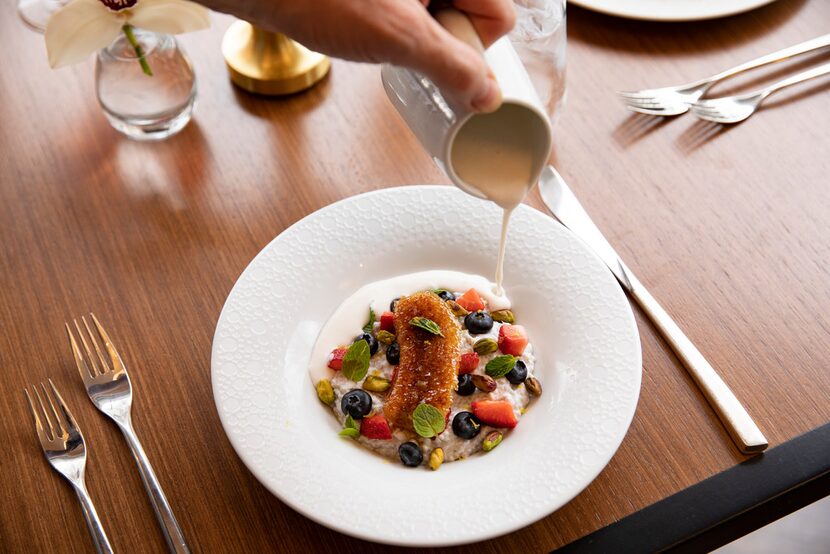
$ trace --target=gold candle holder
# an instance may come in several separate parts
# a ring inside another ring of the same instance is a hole
[[[237,21],[230,26],[223,38],[222,51],[233,83],[249,92],[266,95],[283,95],[292,94],[309,88],[321,80],[330,70],[330,61],[328,57],[310,50],[282,34],[263,30],[244,21]]]

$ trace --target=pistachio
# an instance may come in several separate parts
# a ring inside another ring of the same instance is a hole
[[[387,390],[390,386],[390,380],[379,376],[371,375],[364,380],[362,387],[365,390],[373,392],[383,392]]]
[[[489,452],[499,445],[503,438],[503,434],[498,431],[491,431],[485,438],[482,444],[482,447],[485,452]]]
[[[471,377],[472,381],[476,388],[484,392],[491,392],[495,390],[497,386],[495,379],[487,375],[473,374]]]
[[[316,384],[316,390],[318,397],[323,404],[331,405],[335,402],[335,398],[333,389],[329,380],[323,379]]]
[[[470,313],[455,301],[453,300],[449,300],[445,303],[447,303],[449,307],[453,314],[457,317],[461,317],[465,316]]]
[[[442,448],[438,447],[433,450],[430,455],[429,460],[429,466],[433,471],[438,469],[442,464],[444,460],[444,453]]]
[[[381,330],[376,333],[376,339],[381,343],[388,345],[395,341],[395,334],[385,330]]]
[[[542,393],[542,387],[540,381],[536,378],[532,376],[528,376],[525,381],[525,385],[529,393],[533,396],[539,397]]]
[[[515,320],[514,316],[511,310],[507,309],[504,309],[491,312],[491,316],[494,321],[510,324],[514,324]]]
[[[498,345],[497,341],[491,338],[483,338],[475,341],[473,348],[476,353],[480,355],[484,355],[492,353],[498,350]]]

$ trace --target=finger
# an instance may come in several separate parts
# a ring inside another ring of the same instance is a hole
[[[408,66],[424,74],[436,84],[444,95],[467,110],[485,112],[493,111],[499,107],[501,102],[500,90],[489,68],[481,55],[470,46],[455,38],[424,12],[424,17],[416,24],[409,27],[405,43],[413,46],[399,50],[400,59],[392,61],[396,64]]]
[[[507,33],[514,27],[516,20],[516,13],[512,0],[453,0],[453,6],[457,9],[466,13],[472,22],[485,48],[489,46],[499,38]]]

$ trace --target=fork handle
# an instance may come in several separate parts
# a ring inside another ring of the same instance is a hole
[[[811,79],[830,73],[830,63],[825,64],[797,74],[773,84],[764,90],[764,95],[767,96],[772,93],[782,89],[802,82]]]
[[[189,554],[190,551],[181,529],[175,517],[147,456],[133,428],[129,415],[125,421],[116,421],[125,437],[135,458],[141,477],[158,521],[162,528],[169,551],[182,554]]]
[[[96,510],[89,494],[83,482],[78,483],[72,482],[81,505],[84,517],[86,521],[97,553],[100,554],[112,554],[113,551]]]
[[[736,444],[741,452],[747,454],[757,453],[766,449],[768,442],[749,414],[728,386],[686,335],[682,331],[670,316],[628,268],[622,265],[629,282],[629,292],[653,322],[699,387]]]
[[[717,74],[709,78],[712,83],[728,78],[742,72],[769,64],[779,62],[795,56],[825,47],[830,46],[830,34],[826,34],[763,56],[746,62]]]

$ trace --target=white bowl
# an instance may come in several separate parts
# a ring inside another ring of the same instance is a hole
[[[590,483],[608,462],[623,439],[635,411],[641,380],[641,353],[638,333],[629,303],[609,271],[587,247],[553,219],[523,204],[516,210],[510,225],[504,283],[515,313],[527,329],[537,357],[536,374],[545,389],[542,396],[532,402],[517,428],[493,452],[446,464],[436,472],[389,462],[337,434],[340,428],[327,407],[318,402],[307,364],[317,334],[329,316],[345,298],[367,282],[426,269],[451,269],[490,276],[495,268],[501,210],[451,187],[415,186],[382,190],[342,200],[313,213],[284,231],[258,254],[237,281],[220,315],[212,349],[212,377],[215,402],[224,428],[236,452],[257,478],[284,502],[315,521],[349,535],[384,543],[415,546],[453,545],[487,539],[525,526],[557,510]]]

